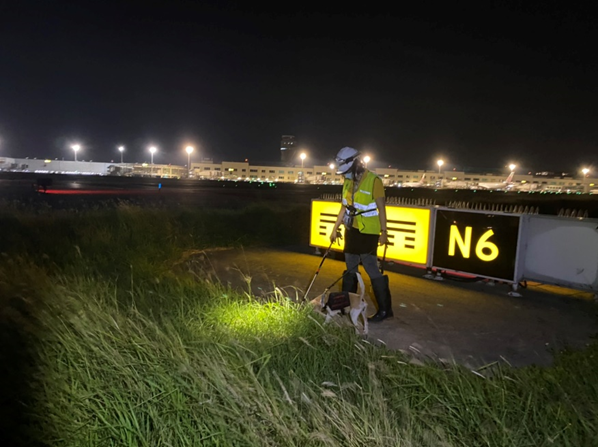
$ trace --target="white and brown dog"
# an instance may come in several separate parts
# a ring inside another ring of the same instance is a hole
[[[335,317],[339,317],[339,324],[342,320],[341,315],[348,314],[350,320],[355,329],[358,334],[368,334],[367,304],[365,297],[365,286],[362,278],[360,274],[356,273],[357,278],[359,285],[359,293],[348,293],[349,297],[350,305],[343,309],[331,310],[327,305],[330,294],[327,290],[322,294],[320,298],[316,298],[311,302],[315,308],[326,315],[325,323],[331,322]]]

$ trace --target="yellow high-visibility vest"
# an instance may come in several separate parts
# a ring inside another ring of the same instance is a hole
[[[368,170],[365,176],[359,185],[359,189],[354,194],[352,193],[354,180],[345,179],[343,187],[342,200],[342,204],[346,206],[352,205],[356,210],[356,215],[353,222],[353,227],[357,228],[361,233],[368,234],[375,234],[379,235],[381,228],[378,210],[373,194],[374,185],[377,175]]]

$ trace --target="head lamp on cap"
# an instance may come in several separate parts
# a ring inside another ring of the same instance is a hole
[[[354,166],[356,161],[361,154],[356,149],[349,147],[343,147],[338,153],[336,157],[337,166],[338,166],[336,174],[344,175],[350,172]]]

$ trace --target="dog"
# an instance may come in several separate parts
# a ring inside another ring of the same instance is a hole
[[[327,306],[330,294],[327,290],[321,295],[320,299],[316,298],[311,303],[326,315],[325,323],[329,323],[336,317],[348,314],[350,320],[355,329],[356,333],[364,335],[368,335],[367,303],[365,299],[365,286],[360,273],[356,273],[359,286],[359,293],[354,293],[348,292],[350,304],[347,307],[335,310],[332,310]]]

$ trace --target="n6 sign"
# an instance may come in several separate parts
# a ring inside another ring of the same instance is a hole
[[[514,280],[520,220],[520,216],[488,214],[480,212],[458,211],[438,209],[436,215],[436,221],[434,239],[434,247],[432,265],[436,268],[458,271],[496,279]]]
[[[465,226],[465,234],[463,238],[457,225],[453,224],[450,228],[449,241],[449,248],[448,252],[449,256],[455,256],[455,249],[457,244],[463,258],[470,258],[471,251],[472,235],[473,228],[470,226]],[[499,254],[499,250],[495,243],[487,242],[489,238],[494,235],[494,231],[490,228],[479,238],[475,245],[475,254],[480,260],[488,262],[496,259]]]

